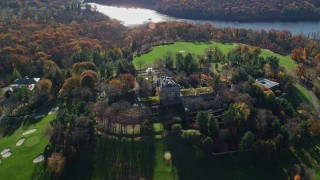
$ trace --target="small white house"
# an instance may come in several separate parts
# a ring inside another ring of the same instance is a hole
[[[38,83],[40,80],[40,78],[29,78],[25,77],[27,78],[22,78],[16,79],[12,85],[9,86],[13,89],[21,88],[22,87],[26,87],[31,91],[33,90],[37,82]]]

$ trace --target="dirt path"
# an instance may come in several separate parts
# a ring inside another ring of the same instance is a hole
[[[308,92],[311,98],[312,102],[313,105],[317,113],[320,113],[320,106],[318,102],[318,98],[316,96],[312,91],[308,90]]]

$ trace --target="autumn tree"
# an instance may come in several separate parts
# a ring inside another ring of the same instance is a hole
[[[66,159],[62,154],[58,153],[53,153],[48,159],[47,163],[48,167],[48,170],[52,173],[57,176],[61,175],[64,170],[64,169],[66,165]]]
[[[36,86],[36,90],[41,94],[49,94],[51,92],[53,84],[52,86],[52,84],[51,80],[47,79],[43,79],[39,81]]]
[[[73,75],[77,75],[82,73],[83,71],[87,70],[91,70],[97,72],[97,68],[96,65],[92,62],[79,62],[81,63],[77,63],[73,64],[72,69],[72,71]]]
[[[135,86],[135,82],[136,84],[135,77],[131,74],[127,73],[125,74],[121,74],[119,79],[123,82],[124,88],[124,89],[127,93],[128,91],[133,89]]]
[[[63,97],[68,99],[72,97],[72,91],[76,88],[80,87],[81,86],[81,82],[79,77],[70,77],[72,78],[68,78],[64,83],[62,87],[59,92],[60,97]]]
[[[99,80],[98,74],[94,71],[90,70],[85,70],[80,76],[81,86],[83,87],[87,87],[91,89],[91,90],[95,90],[98,82]]]

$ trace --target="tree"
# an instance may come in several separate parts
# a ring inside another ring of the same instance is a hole
[[[173,55],[171,52],[167,52],[164,57],[164,59],[165,67],[169,69],[172,69],[174,64]]]
[[[176,67],[178,71],[184,71],[185,68],[184,63],[184,59],[181,53],[177,53],[176,56]]]
[[[129,92],[128,91],[133,89],[135,86],[135,78],[132,74],[126,73],[127,74],[122,74],[120,75],[120,79],[123,83],[125,92]]]
[[[143,93],[145,97],[149,97],[151,95],[152,87],[151,83],[147,80],[141,76],[139,76],[138,79],[138,84],[139,82],[141,92]]]
[[[242,102],[237,102],[232,105],[233,107],[234,105],[235,111],[235,115],[234,119],[237,121],[238,126],[239,126],[246,122],[248,119],[251,113],[251,111],[250,107],[246,104]]]
[[[86,70],[91,70],[97,72],[97,68],[95,64],[92,62],[79,62],[81,63],[77,63],[73,64],[72,69],[72,71],[73,75],[77,75],[80,74]]]
[[[191,144],[196,143],[200,143],[201,137],[202,137],[201,133],[197,130],[193,130],[192,129],[188,130],[184,130],[181,136],[183,140]]]
[[[202,144],[204,149],[204,151],[209,152],[212,150],[212,147],[214,143],[211,137],[207,137],[202,140]]]
[[[301,78],[305,78],[306,76],[306,68],[304,64],[303,63],[299,63],[296,69],[296,74],[301,80]]]
[[[83,72],[80,77],[81,85],[83,87],[87,87],[92,90],[95,90],[99,79],[98,76],[98,74],[94,71],[90,70],[87,70],[83,71]]]
[[[11,80],[12,82],[19,78],[21,78],[21,76],[19,72],[15,67],[14,70],[13,69]]]
[[[200,112],[198,112],[197,116],[196,120],[197,118],[197,121],[200,131],[201,132],[205,134],[209,133],[208,132],[208,114],[206,112],[202,111]]]
[[[43,79],[39,81],[36,86],[36,90],[41,94],[47,94],[51,92],[52,88],[52,84],[51,80],[47,79]]]
[[[276,145],[274,141],[272,140],[257,140],[253,145],[254,150],[257,156],[265,160],[269,160],[273,159],[276,155]]]
[[[217,118],[213,116],[211,116],[209,117],[208,128],[208,132],[211,137],[218,137],[220,129],[219,127],[219,123]]]
[[[252,148],[253,146],[254,138],[255,138],[254,134],[250,131],[249,131],[245,133],[241,139],[239,147],[241,149],[239,150],[243,152],[245,151]]]
[[[310,133],[312,137],[316,137],[320,136],[320,122],[318,121],[312,121],[310,125]]]
[[[302,57],[305,61],[308,60],[308,53],[307,48],[304,48],[303,53],[303,57]]]
[[[190,53],[189,52],[185,58],[184,63],[184,69],[185,67],[184,71],[188,74],[186,75],[189,75],[193,73],[198,71],[198,65],[196,61],[194,59]]]
[[[278,58],[274,56],[270,56],[272,57],[267,57],[266,60],[269,64],[270,65],[273,72],[273,76],[276,77],[278,73],[279,65],[279,58]]]
[[[59,92],[59,95],[62,97],[67,98],[71,98],[72,96],[72,91],[76,88],[80,87],[81,84],[80,79],[79,77],[70,77],[72,78],[68,78],[64,83],[62,87]]]
[[[176,136],[180,136],[182,133],[182,128],[180,124],[175,124],[173,125],[172,125],[171,129],[173,134]]]
[[[138,66],[139,64],[139,70],[141,74],[142,66],[144,63],[145,62],[141,59],[140,58],[137,62]]]
[[[48,170],[55,175],[59,176],[60,175],[61,175],[64,170],[66,164],[66,160],[64,156],[62,154],[58,153],[53,153],[48,159],[47,163],[48,167]]]

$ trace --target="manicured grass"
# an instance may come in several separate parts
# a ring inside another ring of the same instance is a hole
[[[293,107],[298,107],[300,103],[306,103],[312,105],[311,97],[310,96],[307,91],[307,89],[300,85],[301,84],[297,84],[299,83],[295,84],[290,95],[289,95],[287,99],[295,106]]]
[[[142,60],[145,62],[143,66],[143,67],[147,67],[152,66],[152,63],[156,60],[160,58],[163,58],[164,56],[167,52],[171,52],[174,54],[178,53],[180,51],[186,51],[182,54],[192,53],[198,55],[202,55],[205,53],[205,49],[209,47],[210,46],[217,46],[221,49],[223,53],[226,53],[231,49],[235,47],[233,44],[225,44],[213,42],[177,42],[175,43],[170,45],[166,45],[158,46],[154,47],[152,51],[139,57],[134,58],[133,62],[135,66],[135,67],[139,67],[137,61]]]
[[[167,149],[162,139],[160,139],[155,141],[155,159],[154,176],[153,174],[154,180],[172,180],[179,179],[178,176],[176,167],[173,166],[172,161],[173,160],[165,160],[164,157],[164,153],[167,152]]]
[[[44,134],[45,130],[50,122],[55,118],[56,114],[54,113],[43,118],[38,122],[31,125],[26,125],[24,124],[12,134],[12,135],[0,138],[0,151],[7,147],[11,148],[12,155],[10,157],[3,159],[2,157],[2,162],[0,165],[0,179],[26,180],[33,179],[37,175],[33,172],[36,170],[34,169],[40,167],[38,166],[44,163],[34,164],[32,163],[33,159],[43,152],[45,148],[48,144],[48,140]],[[17,141],[23,137],[27,138],[24,144],[18,147],[16,145]],[[22,135],[22,133],[28,130],[34,128],[38,130],[32,134],[26,135]]]
[[[280,59],[280,63],[279,61],[280,66],[281,68],[281,66],[285,68],[288,73],[292,73],[292,70],[297,66],[297,62],[293,61],[289,55],[288,56],[284,56],[277,54],[265,49],[263,49],[261,54],[263,57],[274,56],[278,57]]]
[[[316,179],[318,179],[319,156],[320,150],[317,143],[313,143],[306,141],[306,145],[298,147],[295,149],[291,148],[280,151],[275,159],[267,161],[258,159],[251,154],[243,155],[239,154],[216,156],[203,154],[202,152],[189,145],[187,145],[178,140],[174,137],[165,138],[168,149],[172,152],[173,165],[177,170],[179,179],[199,179],[203,180],[218,179],[241,179],[245,180],[252,179],[259,179],[263,180],[276,179],[290,179],[293,164],[298,164],[303,165],[309,168],[316,168]]]
[[[164,56],[167,52],[171,52],[174,54],[178,53],[180,51],[184,51],[183,55],[184,54],[190,53],[198,55],[204,55],[205,53],[205,49],[209,47],[210,46],[215,46],[219,47],[224,54],[227,54],[229,51],[237,46],[237,43],[224,44],[215,42],[177,42],[173,44],[158,46],[154,47],[152,51],[146,54],[141,55],[140,57],[135,57],[133,61],[134,64],[137,69],[139,67],[138,62],[138,61],[142,60],[144,62],[143,67],[148,67],[153,66],[153,62],[158,59],[163,58]],[[263,49],[261,54],[263,57],[274,56],[278,57],[280,60],[280,66],[283,66],[289,72],[291,72],[294,67],[295,67],[297,63],[295,61],[291,60],[290,56],[283,56],[272,52],[268,50]]]
[[[96,148],[96,158],[94,162],[95,166],[93,177],[92,179],[125,179],[128,177],[143,177],[147,179],[152,179],[153,172],[154,156],[154,148],[153,143],[147,140],[143,141],[135,141],[131,139],[103,138],[98,140]]]

